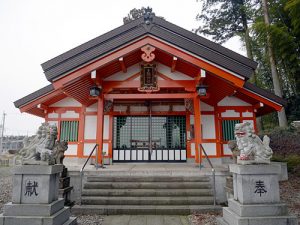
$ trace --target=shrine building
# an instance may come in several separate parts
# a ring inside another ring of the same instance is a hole
[[[249,121],[256,130],[256,117],[280,110],[287,103],[277,96],[250,83],[249,79],[253,76],[257,63],[243,56],[154,15],[148,14],[143,17],[121,26],[68,51],[42,64],[43,71],[50,84],[14,102],[15,106],[21,111],[44,118],[47,123],[58,125],[58,139],[68,141],[69,146],[65,156],[77,159],[87,158],[96,144],[100,146],[97,150],[99,159],[102,163],[102,154],[105,163],[138,162],[198,162],[202,154],[199,150],[201,144],[211,158],[221,159],[230,156],[231,152],[227,145],[228,140],[234,139],[233,129],[236,123]]]

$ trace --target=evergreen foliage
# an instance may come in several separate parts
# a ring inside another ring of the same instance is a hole
[[[248,57],[253,59],[259,64],[254,79],[256,85],[274,92],[267,45],[267,33],[269,33],[272,47],[274,52],[277,69],[280,76],[280,81],[283,91],[283,96],[289,103],[286,109],[289,122],[300,119],[300,0],[268,0],[268,4],[270,19],[270,26],[266,26],[263,16],[262,5],[260,0],[203,0],[201,13],[195,18],[204,24],[193,31],[198,33],[211,36],[211,38],[219,43],[223,43],[235,36],[239,36],[246,47]],[[263,122],[264,128],[270,128],[276,126],[278,119],[272,115],[268,115],[263,117]],[[249,40],[246,39],[247,33]]]

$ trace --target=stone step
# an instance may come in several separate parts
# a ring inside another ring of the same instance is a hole
[[[211,189],[86,189],[82,191],[82,196],[134,196],[138,197],[155,196],[212,196],[213,193]]]
[[[206,189],[211,188],[211,186],[209,182],[139,182],[141,183],[133,182],[88,182],[84,184],[84,189],[202,189],[202,188]]]
[[[209,182],[210,178],[206,176],[156,176],[91,176],[87,177],[87,182]]]
[[[69,217],[71,218],[62,225],[77,225],[77,218],[75,217]]]
[[[213,204],[213,196],[195,197],[196,196],[190,197],[118,197],[95,197],[93,196],[89,197],[85,196],[83,197],[82,198],[82,204],[87,205],[206,205]]]
[[[72,213],[76,215],[83,214],[87,215],[89,214],[112,215],[189,215],[195,213],[220,212],[223,208],[219,206],[207,205],[121,205],[123,206],[117,205],[75,205],[72,209]]]

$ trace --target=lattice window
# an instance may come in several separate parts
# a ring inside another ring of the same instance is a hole
[[[64,141],[73,142],[77,142],[78,140],[78,133],[79,121],[61,121],[60,128],[60,140]]]
[[[234,134],[234,130],[235,124],[240,123],[240,121],[238,120],[222,120],[222,131],[223,141],[235,140],[233,139],[235,139]]]

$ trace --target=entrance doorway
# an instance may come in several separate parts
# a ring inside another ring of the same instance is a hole
[[[114,116],[113,137],[113,162],[186,162],[186,116]]]

